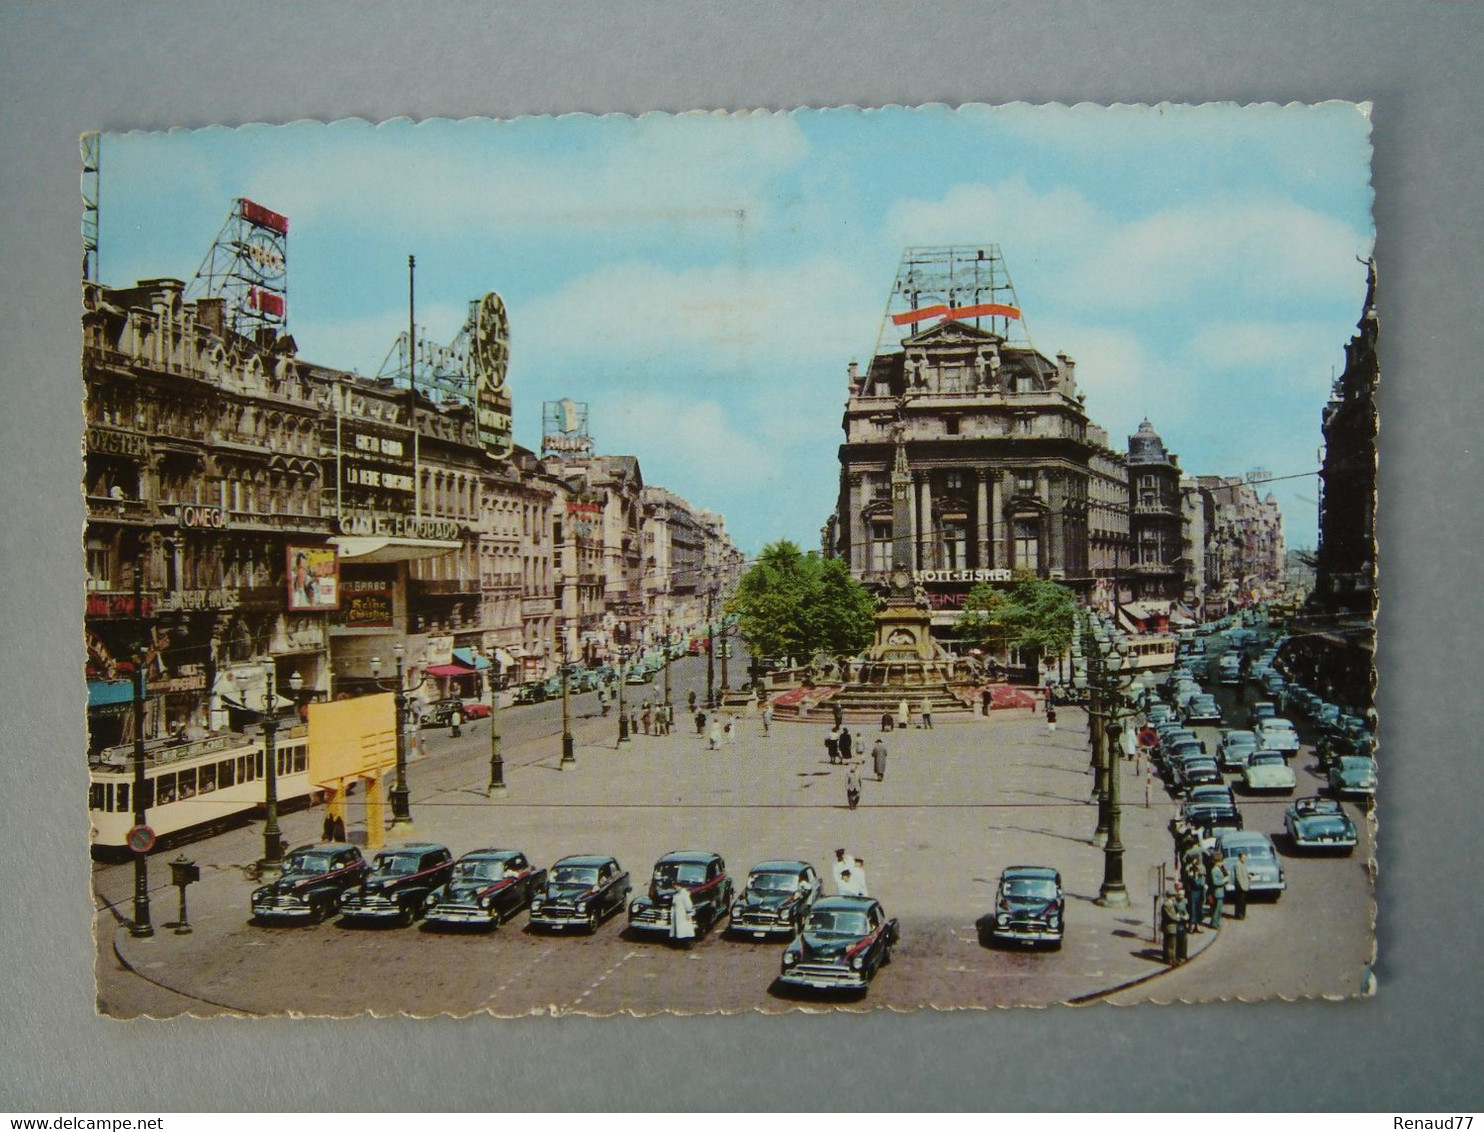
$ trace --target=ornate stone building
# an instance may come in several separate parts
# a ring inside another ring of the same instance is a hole
[[[839,450],[841,474],[837,507],[826,532],[827,552],[847,558],[855,578],[879,588],[885,585],[891,566],[894,531],[888,487],[893,454],[893,428],[902,428],[912,480],[909,516],[913,576],[934,609],[934,627],[951,626],[975,582],[1008,580],[1016,569],[1063,581],[1086,593],[1093,581],[1089,550],[1089,521],[1097,515],[1101,569],[1122,535],[1109,499],[1094,500],[1092,463],[1097,452],[1099,495],[1106,495],[1116,465],[1089,435],[1089,422],[1075,383],[1074,362],[1063,354],[1053,362],[1029,347],[1012,345],[1002,336],[951,318],[902,339],[900,349],[878,353],[863,374],[853,362],[849,368],[849,396],[842,423],[846,438]]]
[[[1185,597],[1186,549],[1182,530],[1181,473],[1177,457],[1168,451],[1150,422],[1145,419],[1128,442],[1129,517],[1133,559],[1128,568],[1130,600],[1138,601],[1180,601]]]

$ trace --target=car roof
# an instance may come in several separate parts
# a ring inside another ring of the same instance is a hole
[[[599,867],[611,863],[616,863],[614,857],[599,855],[573,855],[561,859],[556,862],[554,867],[564,866],[581,867]]]
[[[1257,831],[1224,829],[1217,834],[1217,842],[1223,845],[1242,846],[1265,845],[1272,849],[1272,842],[1268,835]]]
[[[329,843],[321,843],[307,844],[291,850],[291,854],[327,855],[333,855],[348,849],[358,848],[350,843],[331,842]]]
[[[816,911],[865,911],[878,903],[874,898],[853,896],[832,896],[820,899],[814,906]]]
[[[806,862],[798,860],[770,860],[757,863],[750,869],[750,873],[771,872],[799,872],[812,867]]]
[[[469,852],[460,857],[460,861],[495,859],[504,859],[515,856],[528,856],[521,851],[512,849],[480,848]]]
[[[1060,882],[1060,876],[1058,870],[1045,866],[1023,865],[1016,865],[1005,868],[1002,873],[1002,879],[1014,876],[1019,877],[1029,877],[1041,879],[1051,879]]]
[[[433,850],[448,850],[445,845],[434,843],[410,842],[386,847],[378,851],[378,855],[401,853],[420,853]]]
[[[656,865],[667,863],[707,863],[718,858],[719,854],[709,851],[687,850],[670,851],[656,861]]]

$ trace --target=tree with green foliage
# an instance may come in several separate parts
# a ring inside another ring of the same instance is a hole
[[[875,603],[870,593],[852,578],[843,559],[824,559],[813,553],[806,554],[790,541],[782,540],[766,547],[752,568],[745,573],[726,609],[737,616],[740,629],[756,656],[791,656],[803,663],[822,651],[832,657],[857,655],[873,639]]]
[[[1027,571],[1017,573],[1010,589],[1004,590],[987,583],[978,583],[970,592],[955,627],[963,638],[977,642],[989,651],[997,654],[1013,649],[1039,656],[1060,656],[1074,640],[1076,629],[1077,602],[1075,593],[1061,584],[1042,579]]]

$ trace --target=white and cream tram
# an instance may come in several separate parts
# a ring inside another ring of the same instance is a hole
[[[1160,634],[1143,633],[1129,635],[1123,644],[1127,651],[1127,663],[1137,671],[1168,669],[1175,665],[1177,650],[1177,637],[1172,634]]]
[[[155,832],[157,843],[166,844],[188,840],[244,821],[265,807],[264,739],[233,734],[178,744],[151,744],[146,748],[145,823]],[[112,748],[90,759],[89,807],[94,855],[103,856],[126,853],[126,834],[133,825],[135,766],[132,745]],[[308,778],[307,728],[283,728],[276,737],[277,798],[284,809],[303,804],[314,792]]]

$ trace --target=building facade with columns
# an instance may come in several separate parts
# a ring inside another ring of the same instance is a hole
[[[1087,591],[1094,582],[1088,528],[1094,516],[1100,527],[1100,568],[1105,570],[1121,535],[1113,500],[1094,497],[1092,461],[1099,459],[1097,496],[1111,495],[1117,462],[1099,449],[1075,383],[1075,363],[1063,353],[1054,362],[1029,347],[1012,345],[995,333],[950,319],[901,340],[901,349],[878,353],[863,374],[852,362],[839,456],[841,471],[837,508],[826,530],[826,552],[848,559],[853,576],[869,586],[884,588],[891,570],[894,531],[889,486],[896,433],[902,434],[913,482],[909,513],[913,578],[932,606],[935,629],[951,628],[971,588],[980,581],[1007,582],[1021,569]]]

